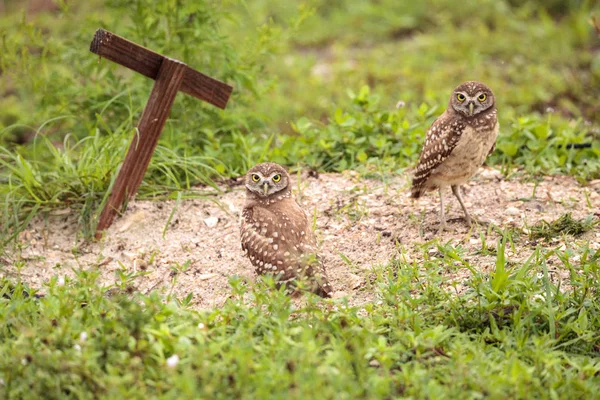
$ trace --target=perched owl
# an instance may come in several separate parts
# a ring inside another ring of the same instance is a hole
[[[499,127],[494,95],[489,87],[482,83],[473,81],[469,81],[458,86],[452,93],[448,107],[442,115],[436,119],[426,134],[425,142],[416,169],[412,184],[411,197],[418,198],[424,193],[432,190],[439,189],[440,202],[440,232],[445,229],[445,222],[443,196],[443,191],[447,186],[451,187],[453,193],[457,198],[464,212],[467,224],[471,226],[471,218],[463,202],[460,190],[460,185],[468,181],[475,173],[485,160],[494,150]]]
[[[242,213],[241,226],[241,242],[243,251],[259,274],[269,274],[278,275],[279,282],[290,285],[296,278],[305,277],[310,281],[311,291],[323,297],[330,297],[332,290],[321,262],[317,255],[316,239],[306,214],[292,196],[289,175],[283,167],[274,163],[263,163],[255,166],[249,170],[245,178],[246,200]]]

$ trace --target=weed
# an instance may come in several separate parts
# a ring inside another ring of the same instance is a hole
[[[594,226],[598,225],[598,221],[591,215],[583,219],[574,219],[570,213],[568,213],[551,222],[541,221],[537,224],[529,228],[530,233],[529,235],[531,240],[542,239],[548,241],[553,238],[565,235],[579,236],[591,230]]]

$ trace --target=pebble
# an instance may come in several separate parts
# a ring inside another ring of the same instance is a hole
[[[27,242],[31,240],[32,235],[30,231],[21,231],[18,236],[20,241],[23,242]]]
[[[409,254],[403,253],[402,256],[403,261],[407,264],[412,264],[413,260]]]
[[[121,226],[118,230],[119,233],[122,233],[126,231],[135,223],[147,219],[147,213],[144,211],[138,211],[128,216],[124,221]]]
[[[349,275],[348,273],[348,280],[350,284],[349,286],[353,289],[356,289],[362,285],[364,280],[363,279],[363,278],[355,274],[350,273]]]
[[[509,207],[505,210],[505,214],[510,215],[511,215],[515,216],[520,214],[521,212],[518,208],[514,207]]]
[[[503,174],[499,171],[495,169],[491,168],[483,168],[479,174],[480,177],[487,180],[501,179]]]
[[[67,215],[71,213],[71,209],[70,208],[67,208],[59,210],[53,212],[51,215],[54,216],[58,216]]]
[[[342,298],[348,295],[347,294],[345,291],[336,291],[331,294],[331,297],[335,299],[340,298]]]
[[[205,219],[204,220],[205,225],[209,228],[213,228],[216,227],[219,221],[219,218],[213,216]]]
[[[133,260],[133,264],[134,270],[138,271],[137,270],[138,268],[141,269],[145,269],[148,265],[148,264],[144,259],[136,258]]]

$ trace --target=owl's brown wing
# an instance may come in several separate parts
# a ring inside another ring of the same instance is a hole
[[[269,209],[262,207],[253,207],[244,209],[242,215],[242,248],[256,268],[259,274],[270,273],[274,274],[281,273],[284,281],[288,281],[300,276],[314,277],[313,281],[320,283],[323,273],[316,274],[314,269],[321,270],[322,266],[317,255],[316,241],[305,214],[295,201],[290,199],[290,202],[281,202],[273,204]],[[321,295],[317,289],[313,291]],[[329,288],[327,283],[324,288]]]
[[[274,252],[284,254],[287,252],[291,254],[300,254],[300,249],[299,244],[304,243],[304,238],[306,234],[306,217],[302,210],[288,209],[280,206],[276,203],[268,208],[257,206],[243,209],[242,216],[243,221],[242,226],[242,236],[246,232],[246,240],[242,239],[242,244],[244,251],[249,246],[255,248],[270,247]]]
[[[427,132],[425,142],[418,162],[415,171],[412,183],[411,193],[411,197],[418,198],[424,193],[427,181],[433,171],[442,163],[447,159],[457,145],[460,139],[465,126],[462,122],[457,121],[450,118],[446,112],[434,121],[432,125]]]

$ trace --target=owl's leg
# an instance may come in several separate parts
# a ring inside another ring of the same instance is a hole
[[[464,204],[461,193],[459,185],[452,185],[451,187],[453,193],[458,200],[465,215],[465,220],[468,226],[471,226],[472,222],[472,220]]]
[[[446,228],[446,224],[444,208],[443,193],[443,187],[441,186],[439,187],[440,207],[440,218],[439,234],[441,234],[444,230]]]

